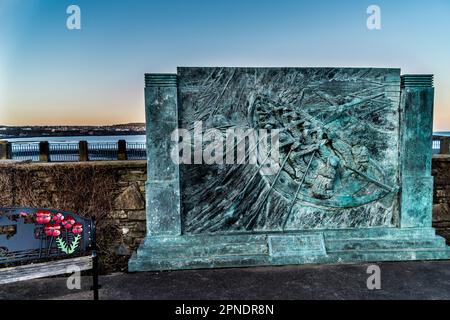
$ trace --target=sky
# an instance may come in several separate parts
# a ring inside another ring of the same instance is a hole
[[[431,73],[435,75],[435,108],[434,131],[450,130],[450,0],[419,1],[355,0],[339,1],[311,0],[125,0],[0,0],[0,125],[101,125],[144,121],[144,72],[176,72],[176,66],[276,66],[299,67],[315,66],[358,67],[393,67],[402,69],[402,73]],[[81,30],[70,30],[66,27],[67,7],[73,4],[81,8]],[[368,6],[375,4],[381,8],[381,30],[368,30],[366,23]]]

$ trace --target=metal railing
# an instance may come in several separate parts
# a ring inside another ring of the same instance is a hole
[[[434,135],[432,144],[433,154],[449,154],[450,152],[450,136],[444,136]]]
[[[127,159],[131,160],[135,160],[146,159],[146,144],[144,143],[132,142],[134,143],[127,143],[126,145],[126,149]]]
[[[85,141],[81,141],[77,143],[59,142],[50,142],[45,141],[37,142],[14,142],[0,141],[0,159],[25,160],[47,162],[65,162],[88,161],[133,160],[146,160],[146,144],[137,142],[127,143],[124,139],[117,142],[97,142],[89,143]]]
[[[80,141],[79,143],[53,142],[50,143],[46,141],[38,142],[14,142],[0,141],[0,159],[28,160],[33,161],[45,161],[62,162],[85,161],[116,160],[146,160],[146,144],[139,142],[126,142],[124,139],[117,142],[99,142],[89,143],[85,141]],[[433,154],[450,154],[450,136],[444,136],[434,135],[432,145]]]
[[[113,160],[118,159],[118,143],[116,142],[107,142],[103,143],[89,143],[88,146],[88,159],[93,161],[106,160]]]
[[[432,145],[432,149],[435,150],[440,150],[441,141],[439,140],[433,140]]]
[[[79,147],[78,143],[50,143],[49,146],[49,151],[50,161],[55,162],[75,161],[79,161],[79,152],[78,147]]]
[[[25,142],[27,143],[11,143],[9,148],[10,150],[10,157],[4,157],[19,160],[24,160],[39,161],[39,143],[35,142],[36,143]]]

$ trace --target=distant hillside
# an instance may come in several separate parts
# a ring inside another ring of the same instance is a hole
[[[29,137],[62,136],[84,136],[88,135],[93,136],[118,135],[134,135],[145,134],[145,123],[128,123],[126,124],[118,124],[106,126],[5,126],[0,125],[0,139]]]

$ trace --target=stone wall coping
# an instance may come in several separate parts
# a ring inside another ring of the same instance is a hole
[[[434,155],[433,156],[433,160],[443,161],[446,162],[450,162],[450,154],[436,154]]]
[[[19,167],[17,166],[26,167],[33,169],[37,169],[49,167],[68,166],[66,165],[85,167],[100,167],[123,168],[141,168],[146,166],[147,162],[146,160],[126,160],[122,161],[118,160],[110,161],[98,161],[76,162],[32,162],[25,160],[0,160],[0,168],[13,167]],[[450,161],[450,154],[433,154],[433,160],[444,161]]]
[[[78,167],[85,167],[112,168],[110,169],[119,168],[141,168],[145,169],[147,164],[146,160],[132,160],[120,161],[116,160],[112,161],[99,161],[77,162],[24,162],[12,161],[6,160],[8,161],[0,161],[0,168],[26,168],[32,170],[39,170],[44,168],[73,166]]]

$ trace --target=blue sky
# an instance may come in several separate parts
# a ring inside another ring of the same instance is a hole
[[[175,72],[177,66],[346,66],[401,67],[403,73],[434,73],[436,90],[435,115],[435,130],[450,130],[450,0],[420,1],[373,1],[227,0],[147,0],[46,0],[0,0],[0,124],[18,125],[39,124],[105,124],[144,121],[143,90],[143,73],[148,72]],[[67,30],[66,25],[66,7],[76,3],[81,9],[82,30]],[[375,4],[381,8],[382,29],[370,31],[366,28],[367,6]]]

